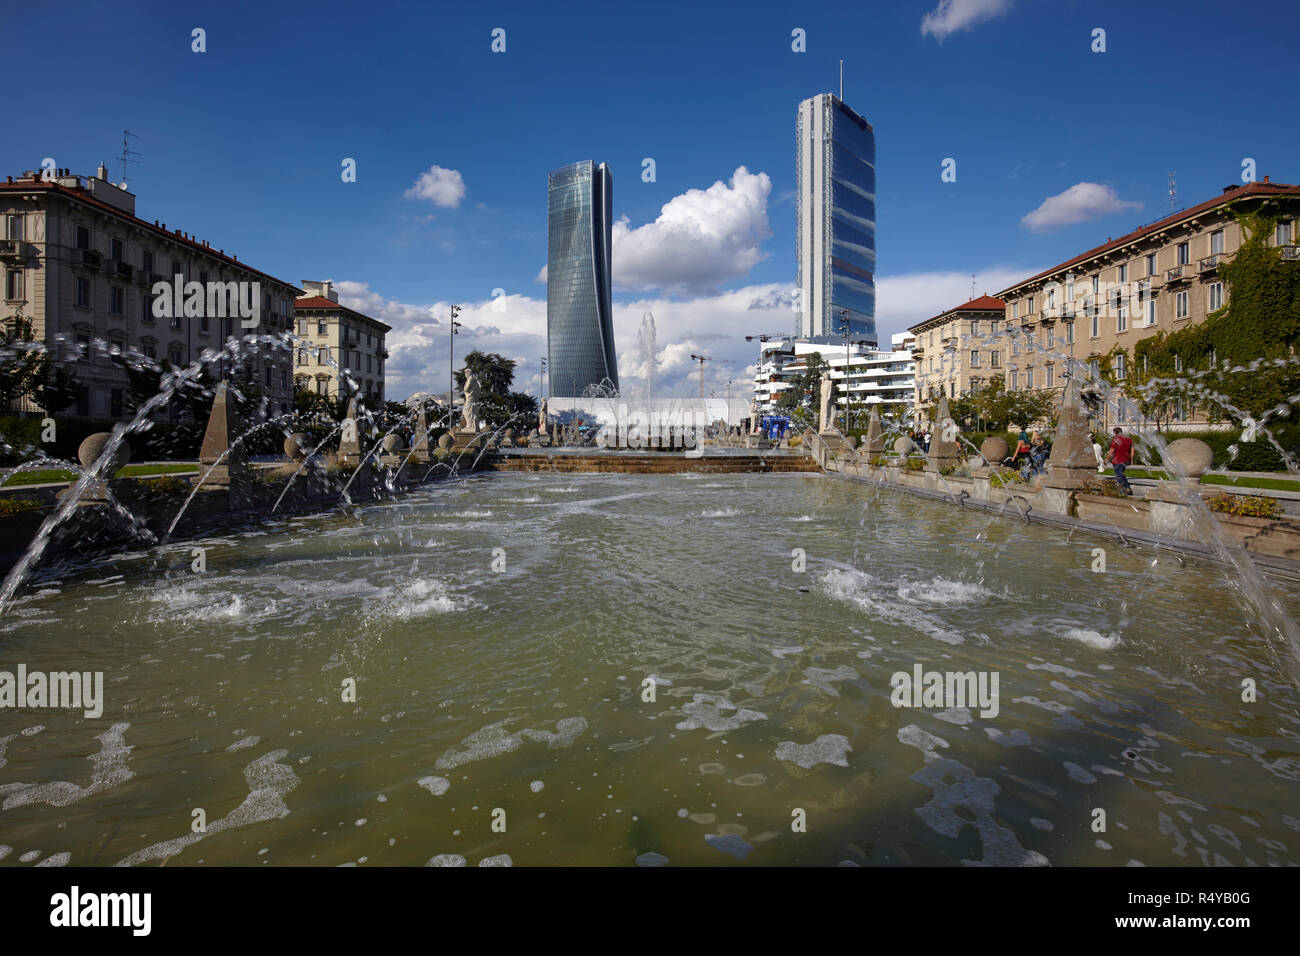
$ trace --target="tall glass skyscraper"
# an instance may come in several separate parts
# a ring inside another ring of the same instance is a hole
[[[836,96],[826,93],[801,102],[797,113],[797,248],[800,294],[799,338],[812,339],[834,337],[847,312],[851,338],[877,344],[875,317],[875,144],[872,126]]]
[[[548,371],[551,395],[580,396],[585,388],[605,382],[617,389],[619,384],[612,326],[611,261],[612,177],[607,165],[582,160],[549,173],[548,200],[548,259],[547,278]]]

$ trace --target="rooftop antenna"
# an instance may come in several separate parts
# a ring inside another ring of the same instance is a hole
[[[133,150],[129,149],[128,137],[135,138],[139,138],[133,132],[123,129],[122,155],[121,159],[123,172],[122,179],[122,188],[126,189],[128,183],[127,168],[127,163],[134,163],[138,164],[138,160],[128,158],[131,156],[137,156],[141,154]]]
[[[1171,214],[1175,212],[1176,192],[1176,171],[1169,171],[1169,193]]]
[[[975,280],[976,278],[975,274],[972,274],[971,294],[971,298],[972,302],[975,298],[976,282]]]
[[[842,57],[839,61],[840,75],[840,99],[843,103],[843,60]]]

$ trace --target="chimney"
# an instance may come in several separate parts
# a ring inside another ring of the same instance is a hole
[[[102,162],[97,168],[97,178],[102,181],[107,181],[107,169],[105,164]]]
[[[1268,175],[1264,176],[1263,181],[1266,185],[1267,184],[1271,181],[1270,180]]]

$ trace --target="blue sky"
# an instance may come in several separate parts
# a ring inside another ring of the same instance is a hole
[[[799,100],[838,87],[838,60],[845,58],[845,100],[874,124],[877,140],[878,324],[882,339],[969,296],[971,275],[988,292],[1169,212],[1168,171],[1176,169],[1179,200],[1194,204],[1241,180],[1243,158],[1254,158],[1259,176],[1295,183],[1300,128],[1290,119],[1299,14],[1294,3],[1232,4],[959,0],[877,3],[589,3],[453,5],[124,3],[50,8],[12,3],[4,18],[11,77],[33,77],[18,136],[0,141],[4,173],[38,167],[44,156],[84,174],[105,158],[118,181],[122,128],[134,130],[141,163],[128,169],[140,216],[180,227],[283,279],[335,279],[348,302],[391,323],[390,395],[446,388],[446,304],[465,303],[468,327],[456,345],[502,351],[520,360],[519,385],[536,389],[536,359],[545,349],[546,172],[576,159],[605,161],[613,168],[615,219],[627,218],[615,243],[616,335],[623,378],[639,377],[636,329],[648,309],[659,327],[656,379],[667,389],[695,387],[689,353],[703,350],[732,362],[706,369],[710,389],[741,378],[755,354],[742,335],[791,328],[788,291],[794,280],[794,115]],[[357,182],[340,181],[343,158],[357,160]],[[206,30],[206,53],[190,51],[194,27]],[[956,159],[956,183],[941,182],[941,162]],[[505,29],[505,53],[490,51],[494,28]],[[806,53],[791,51],[794,29],[806,30]],[[1093,29],[1105,29],[1106,52],[1092,53]],[[655,160],[656,182],[641,181],[645,157]]]

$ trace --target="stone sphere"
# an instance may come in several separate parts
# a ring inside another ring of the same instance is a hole
[[[1181,473],[1194,478],[1198,478],[1208,472],[1213,467],[1213,449],[1206,443],[1196,438],[1182,438],[1169,443],[1161,457],[1166,468],[1171,472],[1171,476]]]
[[[980,446],[980,452],[984,459],[993,466],[999,464],[1008,456],[1009,448],[1007,441],[999,436],[990,436],[983,441]]]
[[[903,436],[896,439],[893,446],[895,454],[901,457],[907,455],[915,449],[915,445],[910,438]]]
[[[90,435],[79,445],[78,458],[83,468],[90,469],[103,453],[106,446],[112,437],[111,433],[103,432]],[[112,459],[101,473],[103,477],[110,478],[130,460],[131,451],[129,446],[124,439],[116,448]]]
[[[296,432],[286,437],[283,445],[283,449],[286,456],[295,461],[300,461],[308,455],[307,444],[309,437],[306,433]]]
[[[448,433],[444,433],[439,438],[437,443],[439,448],[443,450],[449,450],[453,443],[452,436]]]
[[[383,438],[382,442],[382,446],[385,453],[391,454],[403,448],[403,442],[401,437],[395,433],[390,433]]]

